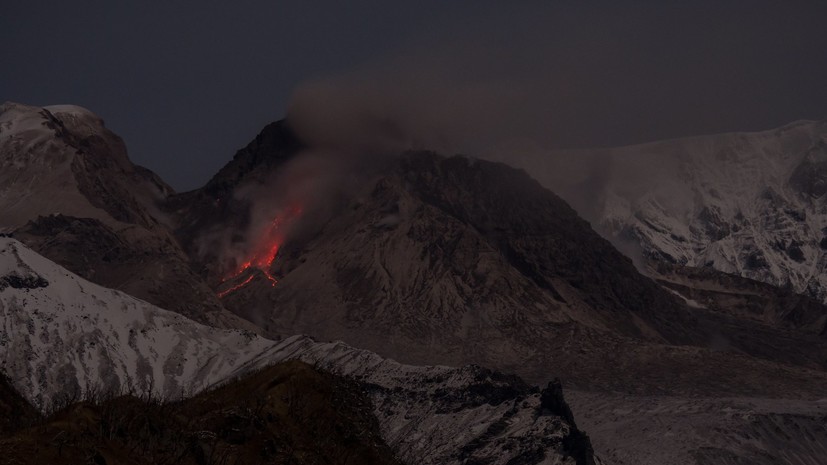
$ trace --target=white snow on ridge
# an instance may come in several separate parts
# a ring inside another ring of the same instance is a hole
[[[0,147],[8,144],[25,140],[28,145],[34,145],[50,138],[52,130],[45,125],[46,121],[42,115],[31,107],[10,102],[0,105]]]
[[[23,277],[43,278],[50,283],[46,287],[16,289],[8,285],[0,293],[3,331],[0,335],[0,368],[10,375],[20,390],[41,407],[48,405],[58,389],[75,389],[81,393],[93,387],[134,389],[140,391],[149,389],[168,397],[199,389],[236,374],[241,366],[254,358],[273,343],[249,333],[237,331],[218,331],[119,292],[87,282],[31,251],[15,240],[0,238],[0,271],[17,267],[17,274]],[[203,359],[214,352],[226,353],[224,357]]]
[[[106,212],[92,204],[80,191],[72,171],[72,163],[77,155],[77,149],[71,146],[62,138],[57,136],[57,126],[50,119],[49,112],[42,108],[7,102],[0,106],[0,230],[13,230],[42,215],[61,213],[66,215],[104,220],[109,216]],[[74,113],[65,113],[65,118],[72,118],[70,126],[79,133],[88,134],[100,132],[102,127],[99,119],[93,116],[74,117]]]
[[[384,385],[388,384],[388,377],[405,378],[414,373],[444,374],[458,372],[452,367],[419,367],[402,365],[369,352],[356,350],[340,342],[318,343],[307,337],[295,336],[278,343],[246,331],[217,329],[194,322],[179,314],[161,309],[118,291],[105,288],[84,280],[32,251],[14,239],[0,237],[0,277],[44,278],[48,286],[16,289],[7,284],[0,284],[0,306],[3,328],[0,338],[0,366],[37,405],[46,406],[59,389],[75,388],[81,393],[92,387],[123,388],[140,392],[152,389],[154,393],[166,397],[174,397],[198,391],[266,365],[289,359],[302,359],[312,363],[321,361],[345,375],[361,378],[380,371],[371,381]],[[78,374],[74,380],[64,376],[69,372]],[[98,386],[102,380],[108,381],[109,386]],[[21,331],[20,322],[25,322],[25,330]]]
[[[85,108],[75,105],[63,104],[65,105],[53,105],[42,107],[55,115],[62,114],[68,114],[76,116],[89,117],[93,118],[97,120],[100,118],[89,110]]]

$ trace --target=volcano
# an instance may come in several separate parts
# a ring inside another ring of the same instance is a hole
[[[80,293],[106,294],[112,303],[78,297],[77,308],[95,308],[95,315],[64,312],[67,328],[77,321],[92,338],[74,340],[33,311],[30,295],[41,295],[40,280],[27,281],[13,270],[0,285],[14,295],[3,308],[15,311],[5,334],[24,334],[26,343],[3,352],[24,383],[14,384],[27,399],[48,391],[40,371],[58,376],[41,356],[33,366],[24,347],[45,348],[41,341],[58,336],[81,355],[61,365],[85,382],[97,377],[129,381],[150,370],[179,390],[185,373],[204,378],[217,359],[232,373],[238,357],[255,357],[255,366],[274,360],[269,348],[292,356],[331,349],[330,354],[302,358],[311,362],[344,360],[359,360],[356,380],[377,391],[398,446],[415,458],[417,445],[398,429],[407,420],[398,406],[410,400],[433,406],[428,421],[451,421],[454,439],[438,436],[462,450],[430,449],[432,455],[464,464],[471,456],[495,457],[511,418],[542,418],[546,411],[540,392],[477,370],[479,365],[518,375],[531,384],[544,385],[558,376],[595,435],[595,443],[609,463],[663,463],[666,457],[681,457],[676,463],[724,463],[733,454],[773,462],[760,452],[780,445],[805,458],[824,457],[805,437],[822,438],[817,418],[827,381],[827,310],[818,297],[795,286],[780,287],[733,275],[652,250],[645,258],[663,260],[636,264],[580,215],[593,219],[594,208],[575,203],[580,212],[525,172],[504,164],[425,151],[332,155],[301,140],[284,120],[268,125],[202,188],[177,194],[152,173],[129,162],[123,143],[95,115],[76,107],[32,107],[7,103],[0,118],[3,193],[0,227],[28,247],[94,283],[140,298],[126,303],[84,283]],[[501,408],[500,399],[529,402],[522,411],[504,407],[482,432],[449,415],[459,407]],[[396,391],[412,380],[395,366],[377,373],[389,357],[408,367],[429,365],[422,381],[418,368],[403,368],[430,387],[419,391]],[[121,310],[143,325],[133,338],[115,324]],[[447,375],[442,366],[476,366],[456,375],[464,384],[439,387]],[[175,342],[174,360],[147,349],[165,337]],[[655,238],[667,231],[645,222],[623,229]],[[648,438],[655,425],[676,429],[681,435]],[[189,319],[217,327],[246,329],[262,334],[216,332]],[[141,368],[118,355],[133,350],[140,354]],[[575,177],[564,197],[591,184]],[[520,448],[526,463],[541,463],[542,457]],[[69,273],[49,268],[49,284]],[[760,437],[758,451],[743,437]],[[624,431],[634,431],[636,441],[624,442]],[[438,423],[417,423],[418,434]],[[467,429],[479,434],[472,438],[455,432]],[[317,345],[305,336],[337,344]],[[800,247],[806,261],[812,245]],[[713,431],[724,431],[727,439],[713,437]],[[644,408],[656,401],[662,410]]]
[[[395,156],[361,176],[358,186],[335,200],[327,216],[287,238],[270,270],[279,282],[275,287],[258,278],[221,299],[227,309],[258,324],[266,334],[276,337],[298,331],[323,339],[342,340],[409,363],[478,364],[517,373],[532,382],[543,382],[558,374],[572,390],[574,409],[589,413],[585,420],[609,463],[722,463],[732,455],[755,458],[754,463],[774,463],[775,455],[764,456],[738,437],[753,436],[781,420],[815,436],[822,434],[817,421],[799,416],[802,411],[819,412],[827,359],[823,305],[807,296],[707,269],[701,270],[672,263],[644,274],[562,200],[521,171],[504,165],[460,156],[448,157],[429,152],[411,152]],[[229,177],[217,176],[209,185],[240,193],[266,179],[281,179],[307,147],[284,133],[290,124],[283,122],[270,126],[234,159]],[[207,188],[185,195],[202,200],[185,211],[190,224],[208,225],[209,231],[246,223],[251,205],[240,202],[218,214]],[[789,443],[776,434],[764,436],[760,448],[797,450],[801,457],[818,457],[822,453],[805,438],[791,432]],[[658,447],[641,447],[639,440],[623,440],[629,430],[641,439],[661,427],[687,432],[670,440],[652,440]],[[754,419],[742,424],[719,414],[720,407]],[[179,230],[179,240],[197,244],[198,229]],[[599,412],[629,408],[634,417],[604,415]],[[729,440],[722,441],[698,429],[725,431]],[[661,414],[649,412],[643,405],[663,401]],[[718,398],[749,398],[722,407]],[[287,142],[277,146],[258,143],[263,140]],[[190,247],[193,261],[204,260]],[[278,127],[280,138],[266,136]],[[765,398],[789,400],[786,406]]]
[[[760,392],[813,394],[805,387],[808,370],[823,370],[827,346],[817,331],[792,335],[787,328],[748,318],[738,311],[692,304],[693,290],[646,277],[560,198],[521,171],[504,165],[460,156],[447,157],[431,152],[411,152],[386,158],[379,168],[360,174],[358,186],[333,199],[323,219],[306,226],[299,214],[273,262],[268,250],[261,271],[247,273],[255,255],[242,255],[228,287],[219,287],[224,307],[257,324],[267,335],[278,338],[298,332],[329,340],[342,340],[409,363],[494,366],[540,383],[564,372],[569,386],[585,389],[702,395],[739,395]],[[308,148],[289,132],[287,121],[270,125],[203,189],[170,198],[187,220],[177,234],[195,262],[202,262],[210,281],[221,282],[226,278],[211,247],[205,255],[195,246],[222,231],[249,231],[256,198],[273,198],[279,187],[262,184],[262,180],[281,179]],[[649,369],[653,360],[685,373],[664,384],[661,371]],[[816,302],[802,304],[812,316],[824,310]],[[789,365],[804,371],[787,385]],[[719,351],[718,340],[727,340],[728,350]],[[262,243],[239,236],[240,243]],[[253,190],[259,197],[242,195]]]

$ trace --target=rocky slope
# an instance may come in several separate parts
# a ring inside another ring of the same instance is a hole
[[[245,284],[223,298],[225,305],[278,335],[297,329],[326,338],[340,338],[407,361],[457,363],[475,362],[517,372],[536,383],[562,373],[569,386],[588,390],[575,392],[576,408],[588,415],[607,460],[619,463],[681,463],[728,464],[744,460],[760,463],[817,463],[825,457],[816,440],[823,436],[820,398],[824,393],[827,352],[823,337],[823,306],[793,292],[708,270],[696,270],[678,266],[650,273],[658,284],[644,277],[598,236],[563,202],[517,170],[476,160],[419,153],[407,155],[361,178],[362,186],[337,199],[337,208],[320,227],[306,228],[283,243],[266,274],[254,269],[218,286],[219,290]],[[268,163],[244,165],[260,179],[288,171],[290,157],[278,150]],[[209,217],[214,228],[230,218],[244,218],[244,205]],[[659,415],[641,407],[641,398],[667,405]],[[718,399],[743,396],[724,403],[727,412],[716,411]],[[244,191],[244,175],[233,178],[237,190]],[[264,150],[244,159],[268,159]]]
[[[152,393],[174,399],[216,385],[261,368],[287,360],[301,360],[358,383],[372,402],[373,412],[385,441],[404,462],[432,464],[481,462],[497,464],[514,463],[592,463],[589,441],[578,431],[557,385],[540,391],[515,378],[473,366],[461,368],[408,366],[340,343],[320,343],[299,335],[276,343],[243,331],[214,329],[120,293],[88,282],[34,253],[14,239],[0,238],[0,322],[0,366],[21,393],[42,408],[66,396],[82,396],[85,392],[121,390]]]
[[[290,219],[300,231],[276,243],[277,259],[223,277],[217,267],[212,277],[226,307],[261,326],[273,336],[302,332],[324,339],[340,339],[410,363],[482,364],[518,374],[540,384],[560,373],[571,386],[591,389],[708,394],[815,392],[801,386],[815,386],[806,371],[795,374],[797,367],[822,371],[827,355],[825,340],[800,340],[796,334],[741,321],[737,315],[721,315],[689,305],[684,297],[640,274],[630,261],[597,234],[566,203],[521,172],[500,164],[422,152],[384,160],[385,164],[362,177],[358,188],[336,198],[336,208],[313,228],[302,226],[302,217]],[[242,192],[289,169],[285,147],[271,153],[275,160],[263,163],[272,147],[252,144],[236,158],[253,161],[233,181],[231,191]],[[235,231],[249,219],[252,206],[239,203],[217,215],[212,207],[201,215],[210,227],[186,231],[225,229]],[[667,381],[656,367],[679,367],[686,374]],[[199,218],[198,208],[187,211],[191,218]],[[730,341],[722,352],[718,339]],[[209,197],[206,188],[196,195]],[[247,182],[245,172],[256,173]],[[258,259],[242,258],[248,264]]]
[[[802,338],[813,335],[827,337],[827,306],[812,298],[795,292],[791,287],[780,288],[755,280],[721,272],[708,267],[702,268],[684,266],[662,262],[655,262],[647,271],[661,283],[686,299],[689,304],[708,309],[719,314],[731,316],[741,321],[755,322],[785,330],[799,331]]]
[[[0,231],[14,234],[25,243],[84,277],[108,287],[116,288],[154,303],[197,319],[221,325],[238,325],[239,320],[226,312],[207,285],[191,270],[188,257],[181,250],[167,225],[168,219],[158,207],[173,190],[150,171],[132,164],[128,158],[123,141],[105,127],[101,119],[84,108],[65,105],[40,108],[7,102],[0,107]]]
[[[238,229],[241,233],[247,228],[250,221],[250,197],[241,194],[246,190],[252,190],[276,183],[273,175],[301,150],[302,145],[283,120],[267,125],[246,147],[239,150],[230,162],[226,165],[202,188],[171,196],[166,199],[164,206],[170,217],[175,219],[177,237],[185,250],[203,267],[216,268],[209,262],[216,257],[204,253],[203,239],[218,227]],[[279,191],[276,186],[266,189],[268,197]]]
[[[507,167],[473,163],[463,158],[446,159],[422,152],[402,158],[390,171],[372,179],[311,240],[291,249],[289,242],[273,268],[280,280],[276,286],[251,286],[226,297],[226,304],[278,334],[288,331],[291,326],[314,332],[323,338],[354,338],[357,331],[365,344],[388,343],[381,351],[437,351],[461,354],[463,346],[479,354],[479,337],[485,338],[491,346],[506,351],[517,345],[533,345],[535,341],[524,331],[541,331],[572,323],[658,341],[677,337],[671,326],[685,324],[680,302],[651,281],[633,272],[632,264],[591,231],[562,201]],[[312,300],[321,306],[323,315],[309,308]],[[596,293],[597,282],[605,286]]]
[[[808,401],[758,398],[699,398],[635,396],[575,392],[568,395],[573,408],[578,414],[578,424],[589,430],[596,448],[606,461],[619,465],[739,465],[743,464],[766,465],[810,465],[824,463],[827,452],[827,399]]]

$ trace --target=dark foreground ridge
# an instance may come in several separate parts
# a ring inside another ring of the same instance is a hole
[[[563,440],[563,445],[568,456],[573,457],[576,461],[577,465],[596,465],[593,457],[594,451],[588,435],[577,427],[575,422],[573,413],[564,398],[562,384],[559,379],[555,379],[541,392],[541,405],[542,409],[565,419],[572,427],[568,434]]]
[[[343,464],[390,465],[399,463],[382,439],[369,401],[354,382],[317,370],[302,362],[285,362],[192,398],[176,402],[163,402],[157,399],[126,396],[73,402],[69,400],[53,414],[41,418],[6,382],[0,383],[0,434],[0,464],[156,464],[210,465],[215,464]]]

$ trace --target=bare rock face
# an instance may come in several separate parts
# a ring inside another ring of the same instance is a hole
[[[132,165],[127,156],[123,140],[105,128],[101,119],[87,110],[75,106],[34,107],[5,102],[0,109],[0,158],[3,168],[2,187],[4,194],[3,228],[9,231],[39,217],[58,213],[70,216],[87,217],[125,224],[134,224],[148,230],[158,229],[159,223],[153,215],[153,202],[162,199],[172,190],[149,171]]]
[[[3,193],[0,211],[0,229],[10,232],[25,243],[84,277],[108,287],[117,288],[143,299],[200,320],[222,325],[232,324],[238,320],[224,310],[212,291],[193,271],[186,256],[178,245],[170,228],[169,217],[161,213],[159,206],[173,191],[153,173],[130,162],[123,141],[104,126],[102,120],[87,110],[75,106],[33,107],[6,102],[0,109],[0,189]]]

